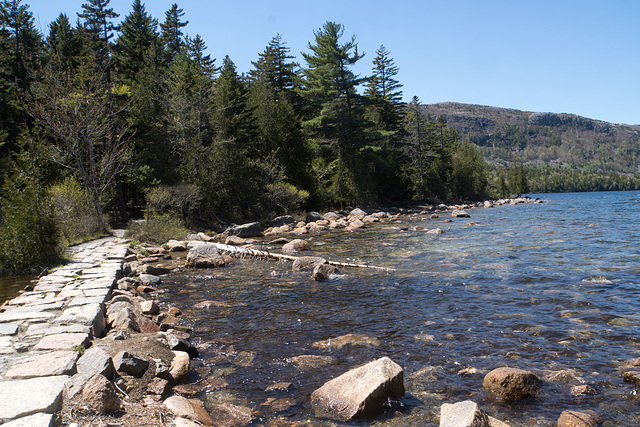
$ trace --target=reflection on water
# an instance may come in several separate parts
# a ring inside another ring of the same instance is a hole
[[[18,295],[19,291],[23,289],[28,285],[29,285],[33,277],[29,276],[5,277],[0,276],[0,304],[7,300],[14,298]]]
[[[447,224],[447,234],[433,235],[409,230],[418,223],[426,228],[442,226],[442,219],[379,224],[359,233],[328,233],[313,237],[313,254],[336,260],[395,267],[396,273],[361,269],[342,269],[342,278],[321,284],[310,280],[308,272],[292,273],[290,263],[244,259],[225,269],[181,272],[166,278],[167,300],[182,309],[190,320],[203,350],[194,372],[201,377],[224,377],[229,386],[200,396],[209,404],[223,401],[250,406],[264,422],[278,418],[294,421],[313,419],[308,395],[328,380],[356,366],[386,355],[404,367],[408,394],[404,413],[359,424],[437,426],[440,404],[469,399],[479,402],[489,414],[516,426],[554,426],[562,410],[596,410],[603,418],[605,426],[640,425],[639,401],[634,386],[621,381],[624,364],[640,356],[639,244],[640,222],[637,193],[542,195],[548,202],[471,211],[472,219],[479,226],[467,226],[464,219]],[[489,400],[482,388],[483,376],[490,370],[505,365],[532,370],[546,380],[540,398],[511,406]],[[379,345],[332,347],[312,346],[316,342],[348,334],[364,334],[379,339]],[[320,364],[300,367],[290,360],[299,355],[332,356]],[[573,397],[570,387],[587,383],[598,391],[596,395]],[[265,388],[280,381],[294,384],[289,390],[264,392]],[[215,300],[204,308],[195,308],[196,301]]]

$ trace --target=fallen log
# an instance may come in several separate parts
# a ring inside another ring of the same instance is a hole
[[[271,258],[291,261],[295,261],[298,257],[290,255],[275,253],[268,251],[240,247],[234,246],[211,242],[206,243],[206,244],[215,246],[219,250],[233,256],[233,255],[242,257],[245,256],[260,258]],[[364,264],[339,262],[335,261],[326,261],[331,265],[339,267],[364,268],[374,269],[386,271],[396,271],[396,269],[389,267],[383,267]]]

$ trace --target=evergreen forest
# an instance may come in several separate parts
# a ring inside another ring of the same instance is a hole
[[[184,12],[176,3],[160,18],[149,15],[142,0],[134,0],[125,15],[109,6],[110,0],[86,0],[78,16],[59,15],[43,35],[35,26],[33,11],[21,0],[0,0],[0,272],[7,274],[32,271],[55,260],[65,246],[99,234],[111,226],[142,218],[159,225],[150,234],[191,229],[212,229],[232,223],[269,220],[274,217],[303,211],[392,204],[458,202],[525,193],[529,190],[524,164],[517,159],[498,168],[489,165],[476,145],[461,140],[443,116],[426,115],[417,96],[405,104],[394,57],[383,45],[367,56],[358,49],[358,40],[339,23],[329,22],[309,33],[308,49],[297,57],[278,33],[257,54],[249,73],[238,73],[231,54],[213,58],[201,36],[190,34]],[[352,67],[361,61],[371,61],[369,76],[356,75]]]

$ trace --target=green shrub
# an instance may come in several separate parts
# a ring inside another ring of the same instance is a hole
[[[159,215],[170,214],[179,215],[183,221],[190,221],[193,212],[200,206],[202,196],[196,185],[190,185],[180,184],[172,186],[159,186],[148,190],[146,197],[152,212]]]
[[[309,192],[304,190],[300,190],[293,185],[285,182],[279,182],[266,185],[267,193],[272,210],[278,213],[287,214],[299,210],[301,205],[309,198]]]
[[[90,198],[81,184],[75,179],[69,177],[60,183],[53,185],[49,190],[49,194],[53,205],[54,215],[60,232],[65,244],[73,244],[97,235],[103,231],[92,204]]]
[[[40,189],[35,186],[19,187],[7,181],[0,204],[3,216],[0,226],[0,274],[18,274],[39,272],[43,268],[54,263],[58,262],[60,253],[59,234],[56,225],[50,200]]]
[[[184,225],[183,221],[175,215],[166,214],[160,215],[156,214],[152,214],[148,220],[136,221],[131,223],[126,233],[126,237],[132,239],[142,242],[158,244],[162,244],[172,239],[181,240],[185,239],[189,231]]]

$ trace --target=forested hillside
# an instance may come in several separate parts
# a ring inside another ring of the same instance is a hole
[[[417,97],[409,104],[402,103],[402,86],[391,53],[383,46],[366,56],[358,49],[357,36],[347,36],[341,23],[328,22],[318,29],[309,29],[308,51],[296,58],[278,33],[257,54],[250,73],[240,75],[232,59],[233,52],[207,53],[206,41],[189,29],[182,10],[176,3],[159,19],[150,15],[141,0],[134,0],[130,11],[115,11],[108,0],[86,0],[78,17],[61,14],[42,35],[34,24],[34,12],[20,0],[0,0],[0,272],[27,271],[57,255],[63,245],[104,230],[108,224],[126,223],[132,218],[148,217],[148,224],[161,224],[151,235],[169,227],[213,228],[224,223],[268,219],[301,210],[418,201],[459,201],[486,197],[489,190],[484,161],[471,144],[459,142],[456,132],[439,119],[422,115]],[[355,75],[351,67],[362,60],[371,61],[370,76]]]
[[[568,114],[538,113],[484,106],[448,102],[422,106],[424,113],[436,117],[444,116],[447,124],[458,132],[460,138],[472,142],[491,164],[502,166],[521,161],[526,167],[531,190],[536,192],[588,191],[638,189],[640,184],[640,126],[613,124]]]

